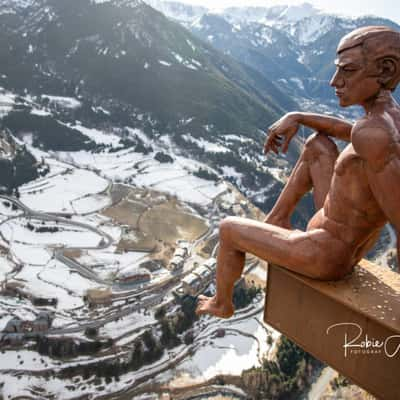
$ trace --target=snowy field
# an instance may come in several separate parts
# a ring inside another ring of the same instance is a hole
[[[89,250],[85,252],[79,257],[76,259],[80,264],[91,267],[92,270],[102,279],[110,279],[111,276],[117,274],[119,270],[121,270],[127,267],[137,265],[147,260],[148,258],[148,253],[138,252],[115,253],[115,246],[111,246],[106,249],[98,250]]]
[[[14,264],[9,260],[2,255],[0,255],[0,282],[4,281],[8,275],[13,269],[14,268]]]
[[[151,315],[146,315],[143,313],[135,312],[137,313],[132,313],[127,316],[116,321],[109,322],[100,329],[99,334],[101,335],[105,335],[110,337],[119,338],[115,344],[118,345],[122,345],[127,342],[131,342],[143,331],[140,331],[141,328],[149,327],[157,322],[155,318]],[[140,330],[137,332],[131,335],[130,333],[135,330]]]
[[[20,200],[28,207],[36,211],[59,213],[71,213],[84,214],[94,212],[106,207],[110,204],[109,197],[105,194],[100,194],[107,189],[110,182],[89,170],[72,168],[68,166],[58,163],[53,165],[52,175],[27,183],[20,188]]]
[[[10,202],[4,199],[0,199],[0,218],[4,218],[5,219],[9,217],[14,217],[22,214],[24,212],[23,211],[17,208],[18,209],[13,209]]]
[[[46,99],[51,103],[56,104],[61,107],[69,109],[73,109],[77,108],[81,106],[81,102],[77,99],[72,97],[56,96],[43,94],[41,97],[44,99]]]
[[[52,259],[45,266],[41,267],[26,265],[14,277],[14,279],[24,284],[26,290],[38,297],[54,298],[58,299],[57,310],[68,310],[83,306],[83,300],[82,296],[85,294],[87,289],[94,288],[99,285],[73,271],[65,265],[56,260]]]
[[[201,334],[201,339],[197,338],[196,341],[201,340],[201,344],[192,357],[185,359],[177,368],[177,375],[186,375],[197,381],[207,380],[218,374],[240,375],[242,371],[254,367],[260,366],[264,356],[268,356],[270,348],[267,342],[268,334],[272,335],[274,341],[280,334],[269,327],[267,328],[262,322],[263,314],[261,311],[258,315],[244,320],[214,321],[205,332]],[[215,337],[215,331],[221,328],[225,330],[225,336],[221,338]],[[206,323],[210,323],[212,319],[204,316]]]
[[[95,233],[86,229],[69,225],[59,222],[46,221],[44,225],[39,220],[22,217],[6,221],[0,227],[0,232],[5,240],[9,243],[13,251],[17,251],[17,249],[24,249],[20,247],[13,248],[14,243],[31,245],[35,246],[62,247],[97,247],[102,237]],[[54,232],[40,232],[29,229],[29,226],[39,229],[58,229]]]
[[[208,205],[212,200],[226,189],[226,185],[202,179],[192,174],[201,168],[208,169],[205,165],[184,157],[173,155],[173,163],[161,163],[154,158],[156,151],[147,155],[135,152],[131,149],[125,149],[116,152],[108,153],[92,153],[85,151],[70,153],[61,152],[57,154],[62,161],[100,171],[103,176],[115,181],[127,181],[132,184],[141,187],[145,187],[175,195],[182,201],[203,205]],[[106,143],[112,139],[113,135],[98,133],[95,140],[99,142]],[[142,132],[131,130],[148,144],[148,140]],[[164,145],[170,145],[169,138],[164,138]],[[82,133],[89,135],[88,131],[83,128]],[[92,130],[90,138],[94,139]],[[154,143],[150,142],[154,148]]]

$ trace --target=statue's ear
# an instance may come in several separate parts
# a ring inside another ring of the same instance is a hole
[[[392,89],[393,84],[400,72],[399,60],[393,57],[388,56],[382,58],[377,61],[378,65],[379,74],[378,81],[385,89]]]

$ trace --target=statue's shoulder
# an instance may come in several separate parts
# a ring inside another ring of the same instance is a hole
[[[382,114],[369,115],[362,118],[354,124],[351,135],[351,141],[354,149],[360,157],[366,161],[373,170],[378,171],[382,169],[386,163],[390,161],[394,155],[398,154],[398,148],[399,134],[392,118],[388,113],[380,113]]]

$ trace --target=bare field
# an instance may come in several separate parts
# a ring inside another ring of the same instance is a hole
[[[139,225],[139,229],[160,240],[170,243],[174,243],[179,239],[183,239],[189,241],[195,240],[207,232],[208,228],[205,221],[196,216],[189,214],[175,201],[169,201],[158,206],[152,207],[145,212],[140,219]]]
[[[103,215],[114,219],[118,224],[123,225],[127,225],[133,228],[136,228],[141,214],[146,210],[147,206],[139,202],[134,202],[128,199],[123,199],[117,204],[103,211]]]
[[[110,207],[102,211],[102,214],[113,219],[118,224],[126,227],[126,230],[118,244],[118,251],[147,251],[151,252],[160,250],[157,245],[161,240],[165,244],[174,244],[178,239],[182,239],[192,241],[198,238],[207,232],[208,226],[204,220],[195,215],[188,213],[187,209],[174,198],[166,195],[159,192],[137,188],[130,188],[120,185],[114,185],[111,191],[112,200],[119,200]]]

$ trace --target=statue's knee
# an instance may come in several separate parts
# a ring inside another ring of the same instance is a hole
[[[231,217],[227,217],[222,220],[221,221],[219,224],[219,234],[221,239],[224,238],[226,238],[229,234],[232,228],[232,224]]]
[[[331,155],[335,157],[339,154],[336,144],[329,137],[324,134],[319,133],[315,133],[310,136],[306,139],[304,150],[306,153],[310,153],[314,155]]]
[[[231,233],[234,229],[234,228],[237,223],[237,217],[226,217],[220,222],[219,227],[219,233],[220,239],[226,239],[230,237]]]

